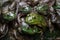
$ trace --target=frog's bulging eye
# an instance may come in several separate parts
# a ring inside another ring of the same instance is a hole
[[[31,15],[26,15],[29,17]]]
[[[36,19],[36,17],[33,17],[33,19]]]

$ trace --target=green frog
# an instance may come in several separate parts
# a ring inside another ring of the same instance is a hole
[[[39,5],[34,8],[38,11],[36,12],[39,12],[40,14],[47,15],[48,8],[49,8],[47,4],[45,5]]]
[[[43,27],[47,26],[47,22],[44,16],[41,15],[35,12],[31,12],[31,13],[27,15],[26,20],[25,18],[26,23],[33,25],[37,25],[41,27]]]
[[[11,12],[3,13],[3,18],[8,21],[11,21],[16,18],[16,14],[15,13],[10,11]]]
[[[42,29],[37,28],[39,27],[33,26],[33,28],[24,26],[21,27],[23,33],[30,34],[31,35],[38,34],[42,32]]]
[[[31,11],[31,7],[30,6],[26,6],[24,7],[20,7],[19,11],[23,13],[27,13],[26,14],[30,12]]]
[[[26,2],[22,1],[19,3],[19,11],[25,14],[29,13],[31,10],[31,6],[29,6]]]
[[[37,27],[38,26],[28,26],[30,25],[26,23],[24,18],[22,18],[22,22],[20,27],[18,27],[18,31],[21,33],[22,32],[24,34],[34,35],[35,34],[40,34],[42,31],[42,29]]]

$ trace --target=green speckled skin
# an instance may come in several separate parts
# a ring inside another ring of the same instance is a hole
[[[23,32],[27,34],[33,35],[37,33],[41,33],[42,30],[40,28],[39,30],[37,26],[36,28],[36,26],[32,28],[31,27],[27,27],[23,26],[25,27],[21,27]]]
[[[48,5],[40,5],[36,6],[36,8],[37,12],[42,13],[43,13],[43,14],[47,12],[48,8]]]
[[[16,18],[16,14],[12,12],[7,12],[9,13],[3,14],[3,18],[6,20],[10,21]]]
[[[31,11],[31,7],[27,6],[28,7],[21,7],[19,10],[23,13],[29,13]]]
[[[47,26],[47,25],[46,21],[44,17],[36,13],[32,12],[33,13],[28,14],[26,18],[26,23],[34,25],[39,25],[43,27],[43,26]]]

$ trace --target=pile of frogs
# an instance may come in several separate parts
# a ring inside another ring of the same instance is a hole
[[[13,32],[13,30],[18,32],[19,33],[28,35],[32,35],[39,34],[43,35],[47,27],[49,29],[51,33],[53,32],[55,27],[57,26],[57,28],[60,28],[60,24],[59,26],[60,22],[60,8],[59,1],[53,0],[2,0],[4,1],[1,0],[0,5],[0,22],[1,26],[0,24],[0,29],[1,37],[3,35],[7,35],[5,34],[9,31],[6,30],[12,30]],[[15,36],[16,36],[16,35],[15,34]]]

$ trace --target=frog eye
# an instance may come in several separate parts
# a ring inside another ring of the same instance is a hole
[[[29,18],[30,15],[31,14],[27,15]]]
[[[36,19],[36,17],[33,17],[33,19]]]
[[[33,19],[36,19],[36,16],[32,16]]]

